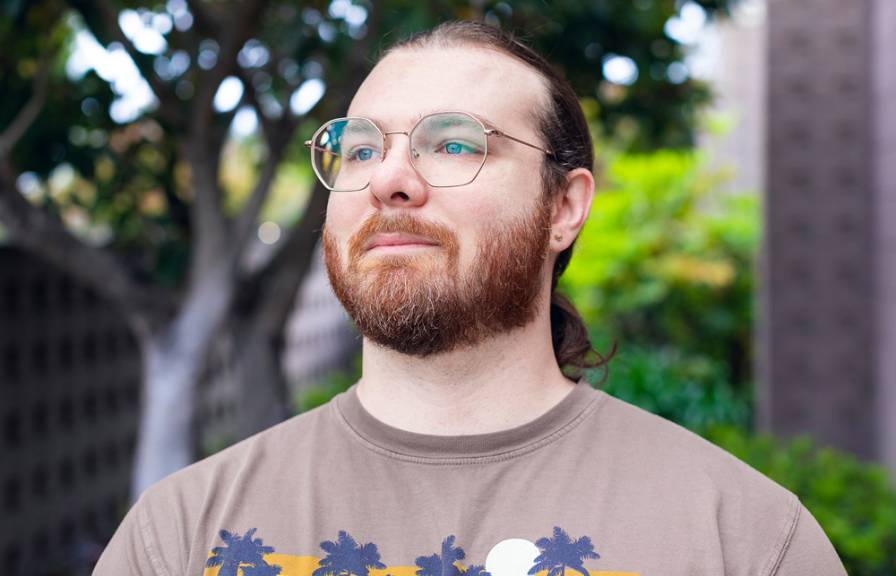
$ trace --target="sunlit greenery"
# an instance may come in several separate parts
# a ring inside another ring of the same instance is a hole
[[[607,350],[610,339],[617,339],[622,354],[632,345],[675,348],[688,355],[694,355],[727,365],[727,380],[736,387],[748,387],[751,380],[754,266],[759,239],[760,218],[757,195],[718,193],[722,175],[708,171],[699,152],[663,150],[652,154],[611,156],[606,164],[605,179],[598,192],[588,221],[577,242],[573,260],[561,280],[560,289],[571,297],[592,331],[599,350]]]

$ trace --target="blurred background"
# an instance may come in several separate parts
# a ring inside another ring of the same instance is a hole
[[[514,32],[561,68],[577,90],[595,136],[599,193],[561,287],[580,308],[599,352],[619,348],[608,370],[585,374],[591,383],[701,434],[796,493],[818,519],[852,575],[896,575],[896,81],[896,2],[887,0],[688,0],[490,1],[94,0],[1,0],[0,19],[0,561],[9,575],[86,575],[136,495],[160,477],[295,414],[322,404],[354,382],[359,372],[359,339],[327,284],[317,245],[327,197],[312,175],[303,142],[323,121],[341,114],[381,48],[416,30],[453,18],[480,19]]]

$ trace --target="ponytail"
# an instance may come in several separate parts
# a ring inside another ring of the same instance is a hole
[[[608,363],[615,353],[616,349],[615,339],[608,355],[604,357],[594,349],[589,338],[587,328],[583,320],[569,299],[559,292],[552,291],[550,307],[551,332],[553,348],[558,364],[568,376],[577,379],[582,378],[585,370],[604,366],[603,375],[597,385],[603,384],[608,374]]]

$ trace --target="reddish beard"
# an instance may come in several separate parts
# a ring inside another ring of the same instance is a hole
[[[470,270],[463,277],[459,274],[457,237],[446,226],[421,220],[404,213],[389,219],[374,213],[349,240],[349,263],[347,269],[342,264],[336,240],[325,226],[323,240],[326,269],[335,293],[362,334],[375,343],[402,353],[422,357],[476,344],[490,336],[527,325],[537,313],[536,301],[543,284],[542,269],[547,256],[550,224],[550,203],[543,197],[531,213],[507,222],[490,224],[482,232]],[[436,247],[408,254],[382,256],[366,253],[365,247],[373,233],[400,232],[423,236],[437,243]]]

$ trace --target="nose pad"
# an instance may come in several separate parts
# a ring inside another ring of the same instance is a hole
[[[390,145],[385,143],[381,166],[371,177],[370,186],[371,198],[375,198],[384,205],[400,205],[404,206],[421,204],[425,202],[427,197],[425,183],[414,164],[414,159],[420,158],[420,152],[410,146],[408,141],[408,152],[401,149],[402,145],[394,142]],[[387,136],[398,134],[408,135],[403,132],[389,132]],[[390,160],[390,153],[397,153],[397,158]]]

